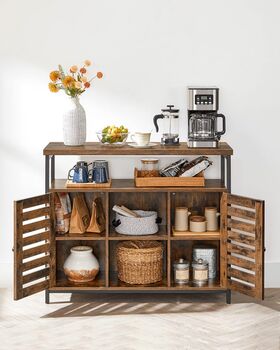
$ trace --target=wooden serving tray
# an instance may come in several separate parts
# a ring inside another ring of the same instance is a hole
[[[107,188],[111,187],[112,183],[112,181],[110,178],[109,181],[106,183],[96,183],[92,182],[86,183],[73,183],[73,181],[71,180],[67,180],[66,183],[66,187],[69,188]]]
[[[172,236],[175,237],[179,237],[197,239],[208,239],[206,238],[214,239],[212,238],[220,239],[220,231],[210,231],[200,232],[182,231],[176,231],[174,227],[172,227]]]
[[[201,172],[195,176],[193,177],[140,177],[140,172],[139,170],[135,168],[134,179],[135,177],[135,186],[138,187],[204,187],[205,185],[205,178],[203,172]]]

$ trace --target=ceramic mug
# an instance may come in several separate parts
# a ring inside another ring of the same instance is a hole
[[[218,223],[218,218],[220,215],[221,214],[217,212],[217,208],[215,207],[205,207],[205,216],[207,223],[207,231],[217,231],[219,226]]]
[[[87,183],[89,180],[88,162],[80,161],[70,169],[68,173],[68,180],[72,180],[73,183]]]
[[[190,231],[193,232],[205,232],[206,230],[206,220],[204,216],[200,216],[199,215],[195,216],[191,216],[190,219]]]
[[[145,146],[149,145],[150,141],[151,133],[149,132],[150,133],[139,132],[134,133],[136,134],[131,135],[131,140],[139,146]]]
[[[175,212],[175,230],[178,231],[187,231],[188,229],[188,218],[191,213],[189,212],[187,207],[176,207]]]

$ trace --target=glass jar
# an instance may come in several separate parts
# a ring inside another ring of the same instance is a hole
[[[174,282],[178,284],[187,284],[189,281],[189,263],[187,260],[180,258],[179,260],[175,261],[173,265],[174,273]]]
[[[145,159],[141,159],[141,177],[158,177],[159,175],[159,159],[147,158]]]
[[[198,285],[200,286],[205,285],[208,281],[209,272],[208,265],[207,261],[206,261],[202,259],[198,259],[198,260],[192,262],[193,278],[193,283]]]

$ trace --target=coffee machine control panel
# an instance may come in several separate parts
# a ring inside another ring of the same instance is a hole
[[[217,111],[219,107],[218,104],[219,103],[218,98],[219,89],[216,87],[188,87],[188,92],[187,90],[188,98],[188,110],[191,111]]]
[[[198,105],[213,105],[214,97],[215,96],[211,95],[207,94],[209,95],[195,95],[195,104]]]

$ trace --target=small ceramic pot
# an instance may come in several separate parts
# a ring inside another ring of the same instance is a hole
[[[221,214],[217,212],[217,208],[215,207],[205,207],[205,216],[207,223],[207,231],[217,231],[219,226],[218,223],[218,218],[220,215]]]
[[[190,219],[190,231],[193,232],[205,232],[206,230],[206,220],[204,216],[191,216]]]
[[[190,214],[191,214],[186,207],[176,207],[175,212],[175,230],[178,231],[187,231],[188,229],[188,219]]]
[[[96,257],[92,253],[93,249],[88,246],[76,246],[71,249],[71,253],[65,261],[63,268],[66,276],[67,276],[68,280],[73,282],[80,283],[85,283],[94,280],[99,271],[99,263]]]

